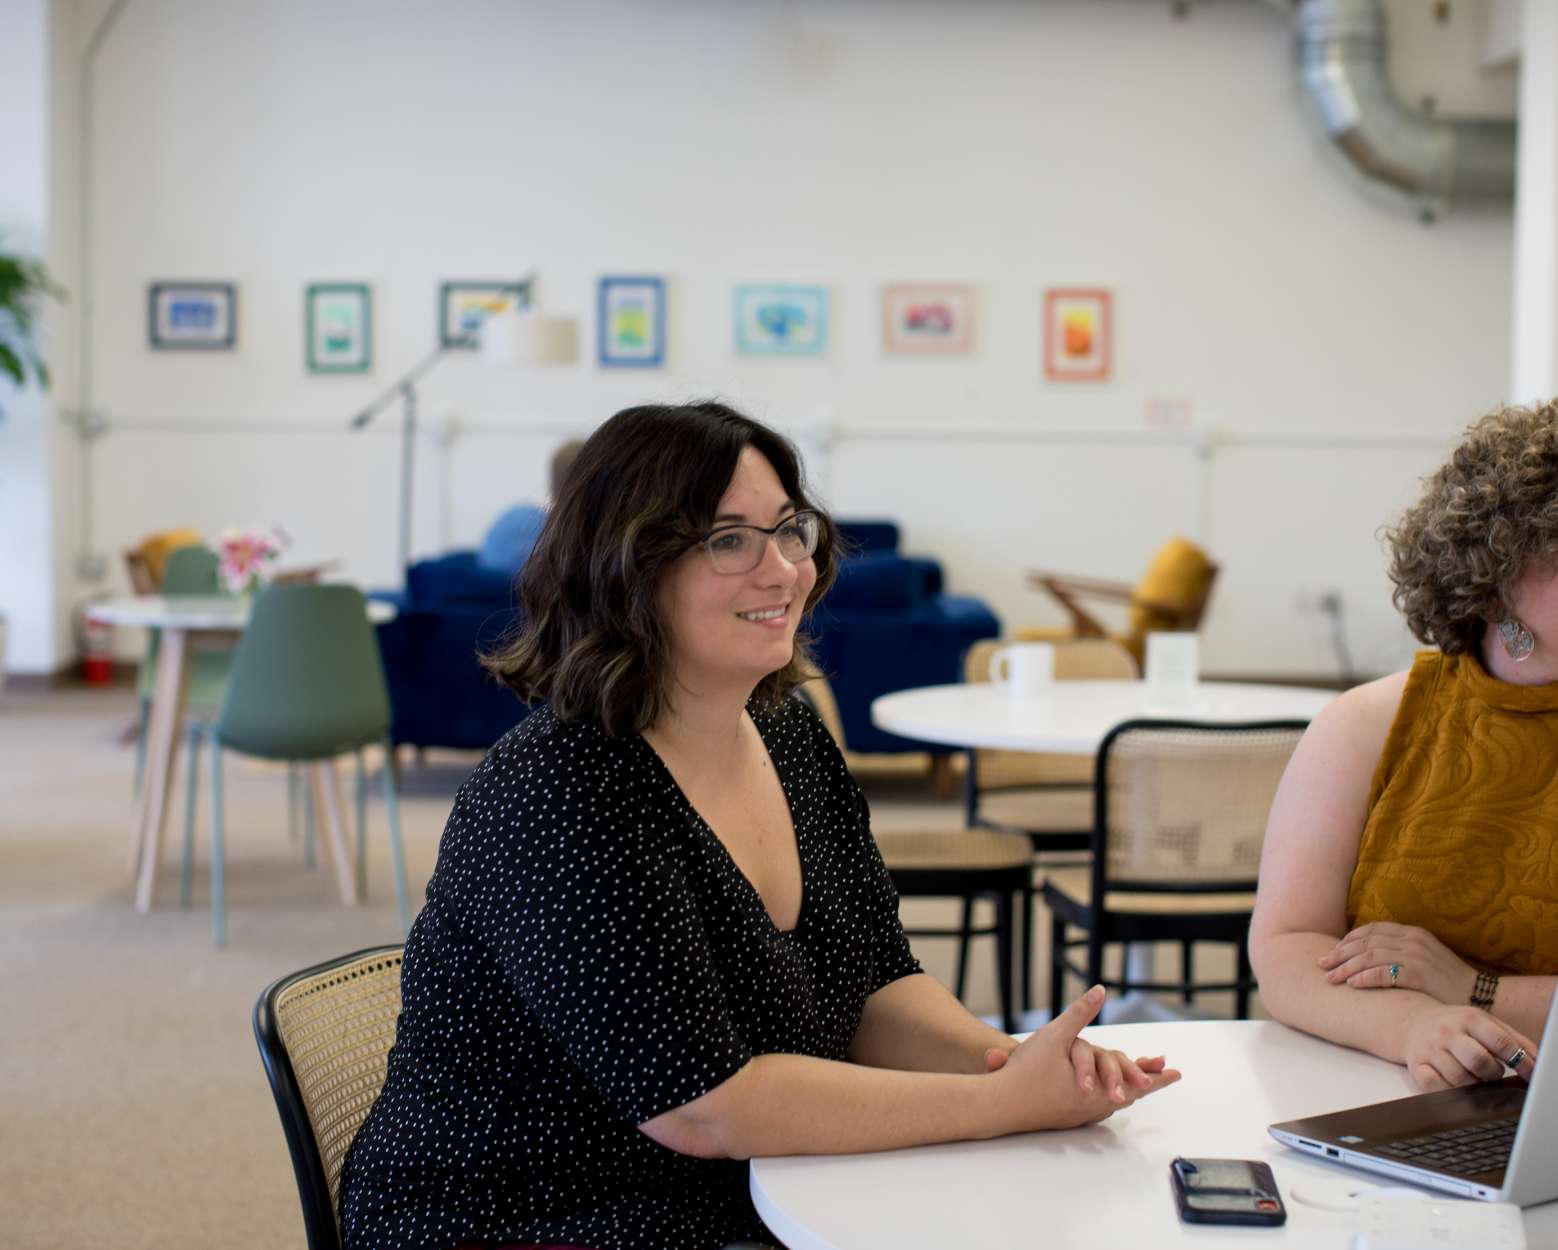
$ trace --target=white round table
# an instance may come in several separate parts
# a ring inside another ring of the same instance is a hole
[[[1084,1037],[1135,1055],[1163,1054],[1186,1075],[1180,1083],[1090,1128],[860,1155],[752,1159],[749,1188],[759,1214],[790,1250],[1013,1250],[1022,1246],[1058,1250],[1171,1250],[1175,1247],[1303,1247],[1307,1250],[1350,1250],[1353,1215],[1328,1208],[1356,1201],[1355,1192],[1381,1183],[1368,1175],[1291,1152],[1266,1134],[1269,1123],[1413,1094],[1403,1067],[1313,1038],[1268,1020],[1112,1025],[1088,1029]],[[1262,1159],[1272,1166],[1289,1215],[1281,1228],[1196,1226],[1179,1222],[1172,1196],[1168,1164],[1176,1156]],[[1558,1202],[1523,1214],[1530,1247],[1558,1245]]]
[[[137,878],[135,906],[143,914],[152,907],[166,819],[173,767],[181,736],[191,651],[202,646],[231,647],[247,625],[251,608],[250,598],[226,596],[139,596],[94,602],[86,609],[87,618],[118,626],[160,629],[156,684],[146,727],[145,772],[132,826],[130,864]],[[376,624],[396,616],[395,605],[375,600],[367,600],[367,619]],[[327,795],[335,795],[333,773]],[[327,815],[335,812],[334,804],[327,804]]]
[[[872,723],[889,732],[942,745],[1062,753],[1092,753],[1116,724],[1133,719],[1174,719],[1223,723],[1272,720],[1310,720],[1338,693],[1333,690],[1249,683],[1201,682],[1181,694],[1163,694],[1142,681],[1098,681],[1057,680],[1041,696],[1014,699],[1005,688],[988,683],[963,683],[912,689],[879,696],[871,705]]]

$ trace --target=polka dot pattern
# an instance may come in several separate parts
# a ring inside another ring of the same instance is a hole
[[[612,739],[591,724],[562,725],[547,707],[536,711],[499,742],[461,788],[443,836],[426,903],[408,939],[402,977],[403,1007],[385,1086],[346,1159],[340,1204],[347,1250],[387,1247],[443,1249],[465,1242],[554,1242],[617,1250],[640,1247],[717,1248],[739,1238],[765,1235],[749,1199],[745,1162],[685,1157],[654,1143],[635,1126],[717,1087],[758,1053],[790,1053],[842,1060],[870,993],[919,969],[897,920],[897,898],[871,837],[867,805],[816,714],[797,699],[774,711],[751,710],[790,806],[803,873],[803,903],[795,929],[777,931],[760,897],[642,737]]]

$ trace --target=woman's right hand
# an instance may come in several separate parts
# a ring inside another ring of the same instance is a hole
[[[1417,1012],[1408,1021],[1404,1059],[1410,1077],[1419,1088],[1428,1091],[1468,1085],[1503,1077],[1507,1060],[1522,1048],[1526,1052],[1515,1071],[1528,1081],[1534,1071],[1537,1045],[1501,1020],[1476,1007],[1435,1005]]]
[[[1105,998],[1102,986],[1095,986],[1049,1023],[1017,1046],[992,1078],[1002,1083],[1002,1097],[1020,1122],[1013,1131],[1069,1128],[1101,1121],[1131,1103],[1180,1079],[1179,1071],[1167,1068],[1162,1058],[1131,1060],[1121,1052],[1092,1046],[1077,1035],[1096,1018]]]

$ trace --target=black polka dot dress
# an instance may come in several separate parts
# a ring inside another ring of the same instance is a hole
[[[750,1200],[745,1162],[686,1157],[656,1144],[635,1126],[706,1093],[762,1052],[844,1059],[869,994],[918,969],[897,919],[897,898],[871,837],[866,804],[816,713],[794,698],[775,711],[751,710],[790,805],[803,873],[803,902],[795,929],[777,931],[757,893],[641,737],[613,739],[592,725],[565,725],[543,707],[500,740],[461,789],[443,836],[426,903],[408,939],[402,977],[403,1007],[385,1086],[347,1156],[340,1195],[347,1250],[445,1250],[466,1243],[564,1243],[604,1250],[714,1250],[737,1238],[765,1235]]]

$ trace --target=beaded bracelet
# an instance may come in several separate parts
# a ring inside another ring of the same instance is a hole
[[[1492,1010],[1499,980],[1498,974],[1485,971],[1478,971],[1475,984],[1470,999],[1471,1005],[1487,1010]]]

